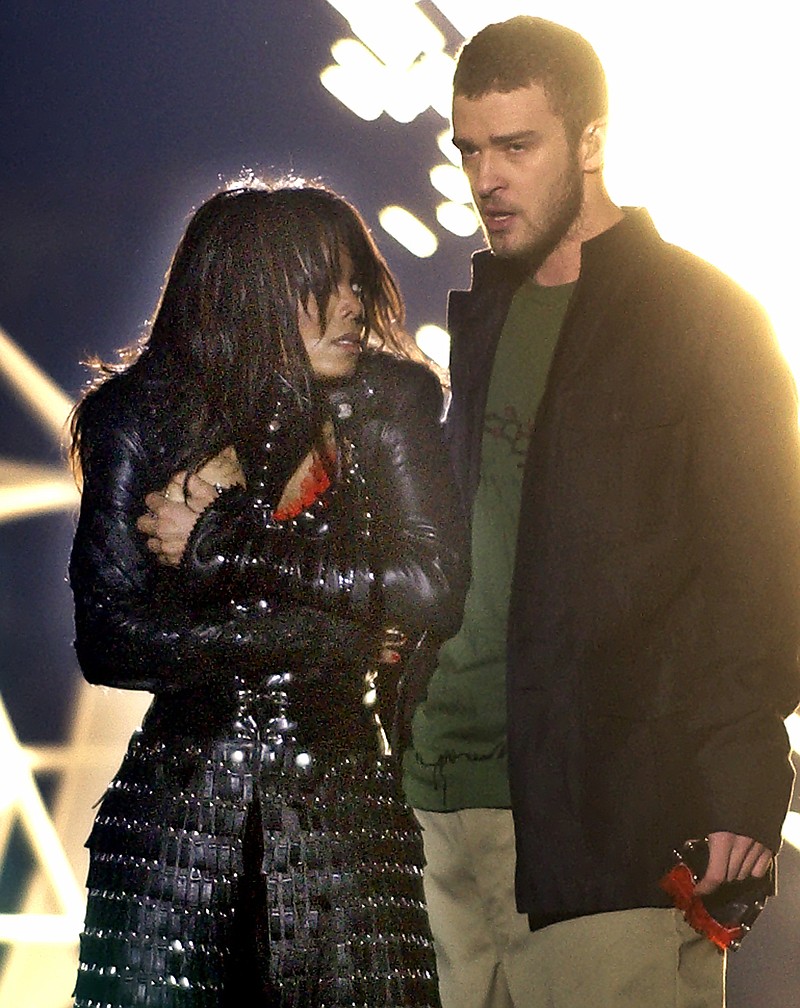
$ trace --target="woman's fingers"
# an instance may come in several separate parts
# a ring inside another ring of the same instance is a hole
[[[232,486],[245,484],[244,475],[237,458],[235,450],[232,446],[229,446],[199,469],[197,475],[211,485],[226,488]]]

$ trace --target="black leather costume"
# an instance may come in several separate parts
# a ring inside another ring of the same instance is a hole
[[[421,893],[420,846],[385,759],[378,758],[374,718],[362,704],[365,673],[386,627],[397,627],[413,646],[423,637],[439,642],[457,629],[464,589],[463,544],[457,505],[439,441],[440,390],[433,376],[418,365],[373,352],[363,356],[355,379],[336,394],[332,409],[343,466],[332,487],[309,511],[283,526],[271,518],[276,488],[296,462],[291,419],[272,403],[259,444],[239,448],[249,488],[228,490],[199,518],[181,571],[158,567],[134,527],[146,492],[164,484],[182,460],[183,435],[169,414],[168,382],[140,366],[102,385],[88,405],[82,448],[84,491],[69,572],[76,602],[76,650],[89,682],[152,691],[156,696],[100,806],[90,838],[89,900],[76,993],[76,1008],[200,1008],[232,1004],[291,1006],[422,1006],[438,1004],[429,935]]]

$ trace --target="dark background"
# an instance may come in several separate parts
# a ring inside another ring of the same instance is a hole
[[[357,119],[320,85],[319,72],[331,62],[330,45],[350,32],[344,19],[322,0],[165,0],[156,3],[24,1],[5,5],[0,20],[2,61],[0,103],[0,326],[73,398],[87,377],[79,362],[89,353],[109,358],[116,348],[133,340],[152,311],[170,254],[182,232],[187,213],[223,181],[249,170],[268,175],[297,174],[324,180],[357,204],[370,224],[407,296],[411,331],[427,321],[443,324],[446,289],[468,279],[468,255],[479,239],[455,239],[439,229],[440,249],[431,260],[419,261],[380,230],[377,212],[388,203],[402,204],[430,223],[436,199],[426,173],[440,158],[434,141],[444,121],[430,110],[408,127],[383,116],[370,124]],[[71,649],[71,602],[64,578],[74,515],[61,513],[0,524],[0,685],[19,736],[29,744],[64,739],[78,675]],[[790,849],[783,857],[784,899],[771,905],[732,967],[730,1008],[783,1008],[800,1002],[796,927],[800,854]],[[61,466],[64,452],[0,381],[0,456]],[[453,53],[461,38],[439,17]]]

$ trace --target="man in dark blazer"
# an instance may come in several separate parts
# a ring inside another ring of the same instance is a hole
[[[520,16],[482,31],[462,50],[454,80],[453,130],[490,249],[475,254],[472,290],[452,293],[450,303],[452,403],[447,423],[455,470],[472,523],[472,579],[462,630],[442,648],[403,761],[405,791],[425,831],[427,899],[437,948],[443,1008],[568,1008],[585,1005],[669,1008],[724,1003],[724,956],[687,925],[659,884],[678,846],[707,837],[709,858],[696,892],[707,896],[724,883],[769,875],[794,781],[783,720],[800,699],[800,452],[794,384],[762,308],[719,271],[661,239],[645,211],[618,208],[608,196],[602,176],[607,107],[603,70],[587,41],[565,27]]]

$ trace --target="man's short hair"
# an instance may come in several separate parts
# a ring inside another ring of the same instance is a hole
[[[508,92],[535,84],[543,88],[554,112],[564,123],[570,141],[576,144],[588,123],[606,115],[608,104],[606,78],[601,64],[593,48],[580,34],[566,27],[544,19],[522,15],[502,22],[488,25],[463,46],[459,56],[453,82],[454,95],[474,99],[493,91]]]

